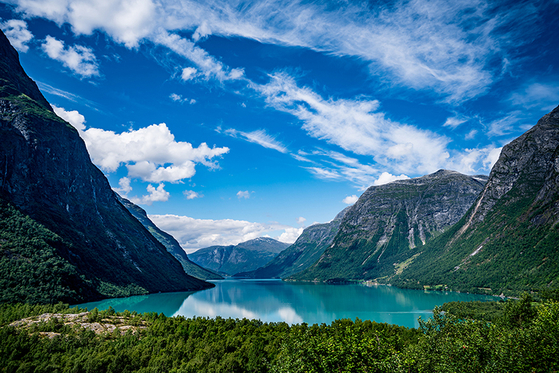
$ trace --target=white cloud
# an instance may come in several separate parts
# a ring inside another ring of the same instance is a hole
[[[160,183],[156,188],[151,184],[147,186],[148,195],[145,195],[139,198],[135,197],[131,197],[130,199],[133,203],[137,204],[141,204],[150,205],[154,202],[165,202],[170,198],[170,193],[164,190],[164,184]]]
[[[183,191],[183,193],[186,198],[186,199],[190,200],[193,199],[200,198],[203,196],[198,193],[194,191],[190,190],[187,190]]]
[[[197,71],[195,68],[191,67],[187,67],[182,70],[181,76],[182,80],[187,81],[193,79],[196,75]]]
[[[205,79],[215,79],[221,82],[240,79],[244,77],[244,70],[237,68],[232,69],[225,65],[220,61],[211,56],[204,50],[197,46],[190,40],[183,38],[176,34],[172,34],[160,29],[157,33],[153,35],[152,40],[156,43],[165,46],[177,54],[189,60],[197,66],[199,73],[195,76],[201,76]],[[191,78],[191,68],[187,68],[182,70],[182,76],[183,80],[189,80],[185,78]],[[187,72],[185,77],[185,71]]]
[[[131,179],[127,177],[122,177],[119,181],[119,188],[113,188],[113,190],[126,196],[133,189],[130,184],[131,183]]]
[[[154,29],[164,21],[161,14],[162,9],[151,0],[97,0],[93,1],[87,0],[22,0],[16,1],[18,11],[23,12],[30,16],[44,17],[54,21],[60,25],[64,23],[70,24],[74,33],[90,35],[95,30],[104,31],[118,42],[124,44],[130,48],[138,46],[139,41],[152,33]]]
[[[406,175],[402,174],[398,176],[394,175],[391,174],[387,172],[383,172],[373,184],[377,186],[387,184],[397,180],[402,180],[411,179]]]
[[[443,125],[443,126],[452,128],[452,129],[456,128],[461,124],[465,123],[468,119],[460,115],[455,115],[457,116],[447,118],[447,119]]]
[[[304,228],[300,227],[302,228],[286,228],[284,233],[283,233],[277,237],[277,240],[282,242],[291,244],[295,242],[297,239],[302,233],[304,229]]]
[[[524,109],[534,109],[548,112],[555,108],[559,102],[559,82],[545,83],[537,82],[533,82],[512,93],[508,99],[513,105],[522,107]]]
[[[56,105],[51,105],[55,113],[60,117],[71,124],[73,126],[79,131],[84,131],[86,127],[85,126],[85,117],[76,110],[67,111],[63,108],[55,106]]]
[[[344,203],[350,205],[354,204],[358,199],[359,197],[355,195],[350,195],[352,196],[346,196],[343,200]]]
[[[195,99],[191,99],[184,97],[181,95],[175,93],[171,93],[169,96],[170,99],[176,102],[183,103],[188,103],[192,105],[192,104],[196,103],[196,101]]]
[[[29,48],[27,43],[33,39],[33,35],[27,28],[27,22],[20,20],[9,20],[1,24],[0,23],[0,28],[1,28],[13,47],[18,51],[22,53],[27,52]]]
[[[299,224],[303,224],[306,220],[304,217],[300,217],[297,219],[297,223]]]
[[[234,129],[228,129],[222,132],[232,137],[241,138],[245,140],[262,146],[266,148],[276,150],[282,153],[287,153],[288,149],[279,141],[274,137],[266,133],[266,131],[262,129],[249,132],[238,131]]]
[[[41,47],[46,52],[49,57],[62,63],[66,67],[76,74],[86,78],[99,75],[97,60],[91,49],[80,45],[65,47],[64,42],[48,35]]]
[[[278,224],[263,224],[240,220],[226,219],[221,220],[201,219],[195,219],[187,216],[169,215],[149,215],[150,219],[161,229],[170,234],[177,239],[183,248],[189,253],[201,248],[216,245],[231,245],[264,236],[272,232],[283,232],[279,235],[278,240],[289,243],[294,241],[302,231],[302,228],[295,228]]]
[[[492,145],[489,145],[485,147],[472,149],[465,149],[463,152],[456,154],[449,168],[465,174],[471,174],[483,172],[484,173],[488,173],[498,159],[498,158],[503,147],[496,147]]]
[[[534,21],[538,15],[538,3],[520,2],[502,7],[484,0],[462,1],[427,0],[396,1],[387,6],[377,5],[373,8],[367,3],[355,2],[322,3],[294,1],[284,1],[280,3],[267,1],[247,2],[240,0],[174,1],[132,0],[13,0],[17,5],[16,10],[30,17],[37,16],[53,20],[59,24],[68,23],[76,34],[90,34],[95,30],[100,30],[131,49],[146,39],[165,46],[192,61],[204,75],[221,81],[243,77],[243,69],[230,69],[188,40],[167,32],[179,30],[194,31],[193,40],[198,41],[211,34],[227,37],[241,37],[275,45],[303,47],[331,55],[356,57],[370,65],[371,76],[389,77],[386,81],[399,83],[415,89],[428,89],[453,101],[471,98],[484,93],[494,80],[501,76],[502,67],[487,62],[498,60],[505,61],[503,65],[514,63],[514,54],[519,47],[518,40],[531,40],[516,38],[520,34],[530,35],[538,32]],[[504,27],[514,22],[514,27]]]
[[[250,197],[250,192],[248,191],[240,191],[236,193],[238,199],[244,198],[245,199],[249,199]]]
[[[450,139],[426,130],[422,130],[413,126],[399,123],[386,119],[384,113],[378,111],[379,102],[375,100],[359,99],[325,99],[310,89],[298,87],[293,79],[283,72],[272,75],[269,84],[258,86],[253,83],[252,87],[263,95],[269,105],[278,110],[292,114],[300,120],[302,128],[311,136],[339,146],[343,149],[361,155],[372,155],[376,162],[400,172],[428,173],[438,169],[450,157],[446,147]]]
[[[63,108],[55,107],[56,113],[78,128],[80,135],[84,140],[93,162],[105,172],[115,172],[121,165],[126,165],[129,177],[155,183],[168,182],[179,182],[184,179],[191,178],[195,173],[195,164],[200,163],[210,168],[218,167],[216,161],[211,160],[229,152],[227,147],[208,147],[206,143],[202,143],[196,148],[187,142],[177,142],[165,123],[151,125],[147,127],[118,134],[114,132],[96,128],[83,129],[85,120],[77,111],[67,111]]]

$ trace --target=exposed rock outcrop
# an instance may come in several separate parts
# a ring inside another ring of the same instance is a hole
[[[487,176],[467,176],[454,171],[440,170],[432,174],[414,179],[402,180],[379,186],[370,187],[349,210],[343,218],[336,236],[331,246],[327,248],[317,262],[305,271],[293,276],[294,280],[325,281],[333,279],[374,279],[394,272],[394,264],[400,261],[399,257],[410,257],[421,251],[426,242],[457,222],[465,213],[482,190],[487,179]]]

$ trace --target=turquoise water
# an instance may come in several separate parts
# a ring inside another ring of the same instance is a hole
[[[162,293],[92,302],[78,305],[90,309],[96,307],[101,310],[111,306],[117,311],[157,312],[170,316],[181,315],[187,317],[200,316],[205,317],[242,318],[259,319],[265,322],[309,323],[330,323],[334,320],[343,318],[367,320],[371,320],[411,327],[418,327],[418,317],[429,318],[434,307],[450,301],[495,300],[494,297],[448,292],[412,290],[380,285],[367,286],[361,285],[334,285],[293,283],[276,280],[215,280],[216,288],[195,292]]]

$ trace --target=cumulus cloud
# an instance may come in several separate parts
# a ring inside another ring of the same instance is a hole
[[[284,232],[277,237],[277,240],[282,242],[291,244],[295,242],[302,233],[304,229],[304,228],[300,227],[302,228],[286,228]]]
[[[394,175],[391,174],[387,172],[383,172],[374,183],[373,185],[377,185],[375,186],[387,184],[397,180],[402,180],[411,179],[406,175],[402,174],[398,176]]]
[[[55,106],[56,105],[51,105],[56,114],[60,117],[68,122],[73,126],[79,131],[84,131],[86,127],[85,126],[85,117],[76,110],[67,111],[63,108]]]
[[[49,57],[62,63],[66,67],[79,76],[86,78],[99,75],[97,59],[90,48],[78,45],[65,47],[64,42],[48,35],[41,47]]]
[[[302,127],[310,136],[327,141],[355,154],[372,156],[376,162],[400,172],[411,172],[428,173],[440,167],[450,157],[446,147],[449,141],[446,137],[409,125],[398,123],[386,118],[383,112],[378,110],[379,104],[378,100],[358,99],[325,99],[309,88],[299,88],[293,78],[284,73],[277,73],[270,76],[270,82],[265,85],[251,85],[254,89],[262,94],[269,105],[278,110],[292,114],[300,120]]]
[[[146,187],[149,194],[141,197],[140,198],[136,197],[131,197],[130,199],[133,203],[138,204],[150,205],[154,202],[164,202],[168,200],[170,196],[170,193],[164,190],[164,184],[162,183],[155,187],[151,184]]]
[[[238,199],[249,199],[251,193],[248,191],[238,191],[237,194],[236,193]]]
[[[179,182],[184,179],[191,178],[195,173],[195,165],[199,163],[211,168],[219,167],[214,159],[228,153],[229,149],[225,147],[216,147],[210,148],[206,143],[202,143],[196,148],[187,142],[177,141],[164,122],[146,127],[118,134],[114,132],[96,128],[84,129],[85,118],[76,111],[67,111],[63,108],[55,107],[56,113],[78,128],[80,136],[84,139],[93,162],[105,172],[115,172],[120,166],[125,165],[128,170],[128,177],[135,178],[154,183],[169,182]]]
[[[359,197],[355,195],[350,195],[352,196],[346,196],[343,200],[344,203],[350,205],[354,204],[358,199]]]
[[[27,22],[20,20],[9,20],[5,22],[0,24],[0,28],[1,28],[13,47],[18,51],[22,53],[27,52],[29,48],[27,43],[33,39],[33,35],[27,28]]]
[[[294,241],[302,231],[302,228],[295,228],[279,224],[265,224],[257,223],[241,220],[225,219],[221,220],[203,219],[195,219],[187,216],[169,215],[149,215],[150,219],[161,229],[170,234],[177,239],[185,251],[189,253],[201,248],[216,245],[231,245],[235,244],[267,235],[273,232],[282,232],[278,238],[280,241],[290,243]]]
[[[127,177],[122,177],[119,181],[119,188],[114,188],[112,189],[125,196],[130,192],[131,192],[133,188],[131,186],[131,179]]]
[[[483,172],[484,173],[488,173],[498,159],[501,151],[503,147],[495,147],[493,144],[482,148],[467,149],[453,157],[453,162],[450,166],[450,168],[465,174],[471,174]]]
[[[169,97],[170,99],[176,102],[183,103],[188,103],[192,105],[192,104],[196,103],[196,101],[195,99],[191,99],[184,97],[181,95],[174,93],[173,93],[169,95]]]
[[[198,193],[194,191],[190,190],[187,190],[183,191],[183,193],[186,198],[186,199],[190,200],[193,199],[200,198],[203,196]]]
[[[187,67],[182,70],[181,76],[182,80],[187,81],[193,79],[196,75],[197,71],[195,68],[191,67]]]
[[[270,135],[264,130],[262,129],[248,132],[240,131],[233,129],[228,129],[222,132],[234,138],[240,138],[246,141],[260,145],[266,148],[276,150],[282,153],[287,153],[288,149],[279,141],[274,137]],[[222,129],[217,129],[219,133]]]
[[[297,223],[300,224],[305,224],[303,223],[307,220],[303,217],[299,217],[297,220]]]

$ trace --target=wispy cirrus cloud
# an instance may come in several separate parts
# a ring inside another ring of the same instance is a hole
[[[279,141],[273,136],[268,134],[264,129],[261,129],[253,131],[240,131],[233,129],[229,129],[223,130],[218,127],[217,132],[223,133],[227,135],[235,138],[239,138],[249,142],[254,143],[266,148],[271,149],[278,151],[282,153],[287,153],[288,149]]]
[[[202,77],[223,81],[243,78],[242,68],[229,68],[195,44],[209,35],[246,38],[275,45],[303,47],[331,55],[357,57],[369,66],[370,74],[384,82],[384,77],[389,76],[387,85],[430,91],[451,102],[472,98],[484,93],[495,80],[499,79],[505,65],[510,69],[519,40],[529,40],[515,37],[538,32],[534,25],[538,15],[538,3],[520,2],[504,5],[483,0],[463,1],[426,0],[396,1],[372,8],[366,3],[321,3],[287,0],[278,2],[230,0],[210,0],[202,2],[192,0],[168,1],[139,0],[132,3],[127,0],[101,0],[93,3],[85,0],[10,0],[18,11],[30,16],[44,17],[60,24],[69,23],[76,34],[91,34],[95,29],[104,32],[116,41],[134,49],[144,40],[150,40],[169,49],[193,62]],[[178,30],[193,32],[191,40],[174,33]],[[502,27],[514,21],[515,27]]]
[[[270,76],[270,83],[263,85],[251,85],[255,90],[261,94],[269,105],[278,110],[292,114],[300,120],[301,126],[310,136],[323,140],[359,155],[372,156],[377,164],[388,166],[399,172],[430,172],[446,162],[449,154],[446,148],[450,140],[432,132],[390,120],[379,109],[380,104],[377,100],[363,99],[324,99],[310,88],[298,86],[293,78],[284,73],[277,73]],[[342,163],[355,164],[352,159],[341,159]]]

